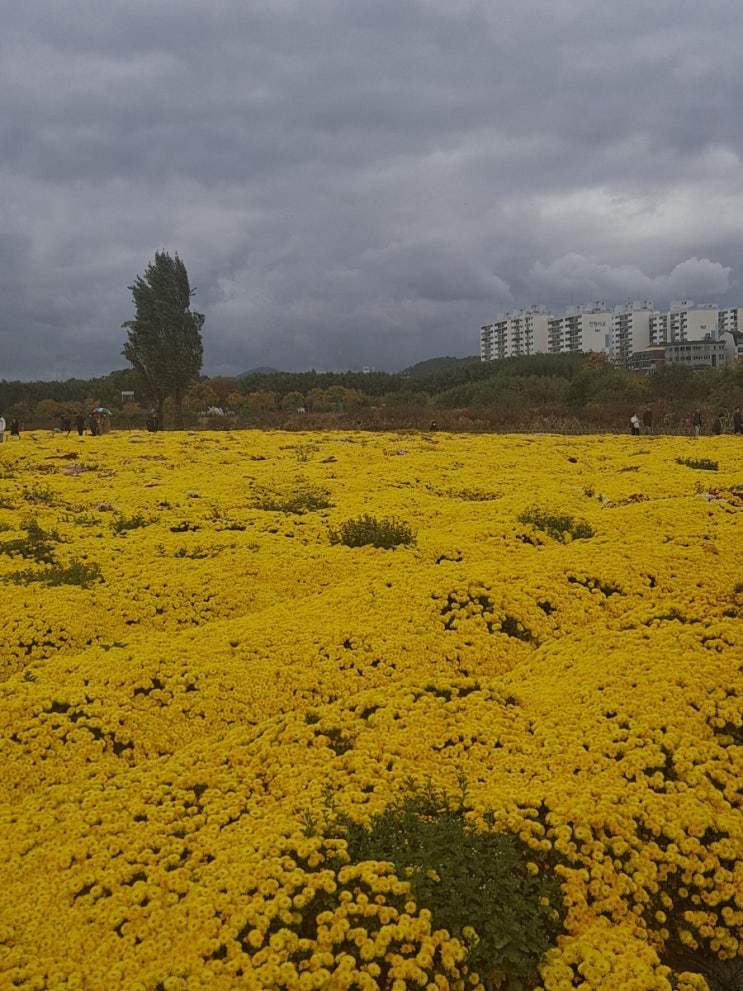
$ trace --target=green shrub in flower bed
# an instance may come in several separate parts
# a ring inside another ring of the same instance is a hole
[[[510,832],[478,831],[467,819],[465,807],[456,798],[431,787],[413,788],[385,810],[375,813],[369,822],[360,825],[346,815],[337,815],[329,830],[346,839],[352,862],[391,861],[398,876],[409,881],[414,902],[432,912],[433,929],[445,928],[467,947],[467,969],[478,974],[486,988],[526,989],[534,986],[538,978],[537,965],[561,932],[566,911],[559,880],[545,854],[535,853]]]
[[[586,521],[577,521],[570,515],[557,513],[534,507],[524,511],[518,518],[519,522],[532,525],[552,538],[564,543],[568,537],[572,540],[579,539],[587,539],[594,536],[594,530]]]
[[[330,530],[330,544],[341,544],[351,547],[370,545],[378,548],[391,549],[401,545],[409,545],[415,543],[415,536],[409,524],[396,518],[378,518],[365,514],[357,518],[348,520],[341,524],[337,530]]]
[[[299,515],[331,507],[332,503],[326,490],[318,487],[304,487],[282,493],[266,489],[258,491],[253,502],[253,508],[268,511]]]
[[[704,458],[697,459],[693,458],[684,458],[676,457],[676,463],[695,469],[699,470],[718,471],[719,467],[719,462]]]

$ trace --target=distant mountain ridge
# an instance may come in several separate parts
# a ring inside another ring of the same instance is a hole
[[[403,370],[402,374],[409,376],[424,376],[434,374],[454,368],[480,362],[480,356],[477,355],[460,358],[450,356],[436,357],[419,362],[408,368]]]
[[[260,366],[238,374],[235,377],[239,379],[258,374],[279,374],[281,370],[268,366]]]
[[[480,362],[480,355],[475,355],[461,358],[450,356],[435,357],[421,361],[398,372],[388,374],[401,374],[407,376],[425,376],[456,367]],[[271,366],[261,366],[242,372],[235,376],[238,379],[261,374],[290,374]],[[355,371],[349,368],[348,372]]]

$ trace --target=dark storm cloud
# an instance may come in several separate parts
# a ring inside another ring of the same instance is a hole
[[[49,378],[101,374],[123,365],[121,323],[132,315],[128,287],[160,248],[181,254],[197,291],[196,306],[205,313],[205,372],[226,375],[255,366],[396,369],[432,355],[477,353],[479,325],[503,310],[539,301],[559,312],[571,300],[652,298],[659,307],[678,297],[743,305],[741,278],[743,184],[738,57],[741,18],[739,3],[716,0],[702,7],[683,0],[611,4],[585,0],[527,0],[519,5],[471,0],[312,0],[216,0],[208,5],[187,0],[30,1],[4,8],[0,52],[0,254],[3,303],[0,378]]]

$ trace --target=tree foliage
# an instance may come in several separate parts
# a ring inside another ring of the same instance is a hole
[[[130,288],[136,312],[134,319],[121,325],[129,331],[122,353],[135,368],[141,388],[158,411],[159,418],[162,423],[165,400],[170,397],[174,405],[176,429],[183,428],[183,400],[189,387],[199,374],[203,358],[202,328],[204,316],[189,309],[192,295],[185,266],[176,253],[174,258],[164,252],[156,252],[154,262],[149,264],[143,276],[139,276]]]
[[[696,391],[695,373],[691,369],[678,364],[668,364],[655,369],[649,375],[649,386],[652,393],[657,398],[673,404],[680,408],[691,403],[697,398]]]

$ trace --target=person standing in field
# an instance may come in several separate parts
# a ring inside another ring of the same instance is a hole
[[[20,425],[19,421],[17,417],[12,417],[10,425],[10,433],[12,437],[15,436],[20,440]]]
[[[86,422],[86,417],[81,411],[76,418],[75,423],[77,430],[79,436],[83,436],[85,428]]]
[[[736,434],[743,434],[743,414],[741,413],[740,406],[736,406],[733,415],[733,432]]]
[[[643,428],[643,433],[646,435],[652,435],[652,424],[653,420],[652,413],[650,406],[647,406],[643,414],[642,420]]]
[[[6,422],[3,416],[0,414],[0,443],[4,442],[4,434],[6,427]]]
[[[640,420],[637,414],[638,413],[634,413],[630,419],[631,431],[632,436],[639,436],[641,431],[640,430]]]
[[[715,435],[719,435],[725,432],[726,415],[724,411],[721,410],[713,423],[713,432]]]
[[[691,421],[692,433],[693,437],[698,438],[700,435],[703,424],[701,413],[699,408],[697,408],[692,415]]]

